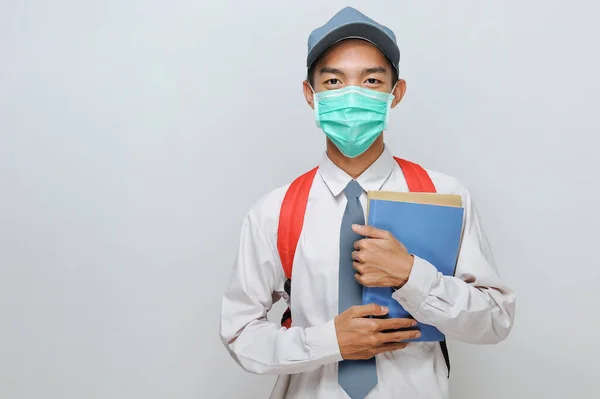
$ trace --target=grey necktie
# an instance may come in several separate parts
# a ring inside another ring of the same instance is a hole
[[[362,304],[362,287],[354,278],[356,271],[353,267],[352,255],[354,242],[362,238],[352,230],[352,224],[365,224],[364,213],[360,201],[360,196],[363,190],[359,183],[353,180],[343,189],[347,199],[347,203],[341,224],[340,239],[339,290],[339,314],[353,306]],[[338,376],[338,381],[340,385],[352,399],[363,399],[377,384],[377,375],[375,357],[367,360],[344,360],[339,363]]]

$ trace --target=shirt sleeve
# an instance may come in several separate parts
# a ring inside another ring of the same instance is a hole
[[[268,240],[254,217],[249,212],[243,223],[238,252],[228,285],[223,296],[220,329],[220,338],[235,361],[246,371],[257,374],[292,374],[311,371],[325,364],[340,361],[341,357],[333,319],[322,325],[305,328],[293,326],[288,329],[268,320],[267,313],[271,308],[274,300],[279,300],[285,277],[273,244]]]
[[[412,271],[406,284],[393,293],[393,297],[419,322],[435,326],[449,339],[453,339],[468,343],[481,344],[493,344],[504,340],[513,328],[515,307],[515,294],[502,280],[495,266],[487,240],[484,234],[474,205],[469,193],[464,191],[465,211],[463,236],[454,276],[444,276],[430,263],[416,256]]]

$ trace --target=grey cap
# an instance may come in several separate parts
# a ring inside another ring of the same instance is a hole
[[[397,71],[400,58],[400,51],[397,45],[395,36],[392,30],[376,22],[352,7],[345,7],[337,13],[324,25],[312,31],[308,39],[307,67],[309,67],[331,46],[345,39],[355,38],[365,40],[371,43],[380,49],[389,60]]]

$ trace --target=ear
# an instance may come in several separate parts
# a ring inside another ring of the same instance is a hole
[[[312,90],[310,84],[306,79],[303,83],[303,90],[305,98],[309,106],[314,109],[313,91]]]
[[[402,79],[399,79],[392,93],[394,96],[394,100],[392,101],[391,108],[394,108],[402,99],[403,98],[406,91],[406,81]]]

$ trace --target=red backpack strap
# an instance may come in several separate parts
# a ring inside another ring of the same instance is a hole
[[[402,170],[408,185],[409,191],[412,192],[426,192],[435,193],[436,189],[429,175],[424,168],[417,164],[397,157],[394,158]]]
[[[298,241],[302,230],[308,198],[314,177],[318,168],[316,167],[295,179],[289,187],[285,195],[281,206],[278,225],[277,247],[284,272],[287,278],[291,279],[293,261]]]
[[[302,229],[310,190],[318,167],[315,168],[295,179],[288,188],[281,205],[278,225],[277,248],[284,272],[287,279],[284,286],[284,290],[289,296],[291,293],[291,280],[294,256]],[[287,328],[291,328],[291,310],[288,308],[282,316],[281,325]]]

